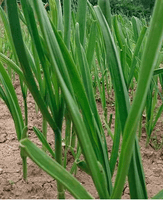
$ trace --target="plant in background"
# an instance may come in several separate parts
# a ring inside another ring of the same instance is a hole
[[[140,2],[142,3],[145,8],[150,8],[150,10],[152,10],[154,6],[155,2],[155,0],[141,0]]]
[[[130,0],[123,1],[119,0],[110,0],[111,7],[113,15],[114,14],[121,14],[125,15],[129,17],[135,16],[140,18],[145,17],[149,22],[153,7],[153,5],[152,3],[150,7],[148,6],[144,6],[144,2],[143,2],[139,0],[134,1]],[[147,4],[145,3],[145,5],[149,5]]]
[[[151,137],[151,144],[150,145],[157,151],[161,149],[162,149],[163,145],[163,136],[162,138],[158,138],[157,135],[157,133],[155,132],[160,131],[159,129],[155,131],[154,136]]]
[[[20,145],[22,150],[22,157],[26,155],[51,176],[57,180],[58,198],[64,198],[65,187],[76,198],[84,199],[93,198],[79,182],[65,169],[66,155],[62,164],[62,124],[65,116],[66,122],[66,153],[70,147],[73,151],[74,143],[73,141],[70,146],[70,139],[75,134],[77,138],[77,153],[74,153],[76,164],[89,174],[92,178],[100,198],[121,198],[127,175],[128,177],[131,198],[140,199],[148,198],[146,189],[145,180],[138,142],[136,135],[137,126],[144,108],[147,96],[153,76],[153,73],[163,37],[162,12],[163,14],[163,1],[157,0],[149,31],[147,36],[145,35],[146,27],[141,28],[139,20],[135,18],[132,19],[133,30],[134,34],[134,42],[130,41],[129,36],[125,31],[123,17],[119,17],[121,24],[116,17],[113,17],[113,25],[111,18],[111,12],[110,5],[108,0],[99,0],[99,6],[93,7],[90,3],[85,0],[79,0],[77,15],[71,14],[71,1],[67,0],[63,1],[63,15],[60,0],[50,0],[50,12],[46,13],[41,0],[21,0],[23,15],[16,5],[16,0],[7,0],[8,17],[7,21],[10,25],[10,31],[6,25],[9,40],[11,29],[12,39],[10,44],[20,62],[17,65],[2,54],[0,54],[1,61],[11,66],[18,74],[31,93],[42,114],[44,122],[46,121],[52,129],[55,137],[55,148],[51,148],[48,144],[46,137],[47,136],[34,126],[34,131],[42,143],[45,149],[50,153],[51,157],[49,156],[26,137],[26,129],[22,132],[25,137],[21,137]],[[105,86],[108,80],[106,74],[110,75],[115,94],[116,115],[115,118],[115,129],[114,136],[112,133],[113,145],[111,154],[108,158],[108,153],[105,135],[101,120],[97,110],[92,84],[91,73],[94,68],[96,81],[98,79],[98,67],[100,68],[102,87],[100,88],[103,99],[103,109],[106,109]],[[131,106],[128,90],[134,77],[139,84]],[[28,46],[22,35],[20,20],[27,27],[31,40],[32,48],[28,48]],[[121,134],[123,138],[119,159],[118,170],[116,176],[115,184],[112,183],[112,178],[118,156]],[[90,29],[90,35],[87,31],[87,11],[93,23]],[[1,90],[1,96],[8,106],[9,104],[4,95],[4,90]],[[2,71],[1,76],[2,81],[5,74],[5,67],[1,64]],[[159,194],[153,198],[161,198],[163,194],[163,189]],[[144,37],[146,37],[145,48],[141,49]],[[158,74],[162,73],[162,69],[158,69],[154,73]],[[135,69],[139,69],[138,64],[141,59],[140,71],[136,72]],[[85,160],[79,160],[82,153]],[[3,81],[2,83],[2,89],[7,84]],[[132,45],[135,44],[134,52],[132,52]],[[71,125],[73,128],[73,135],[71,136]],[[97,56],[98,66],[96,64],[95,56]],[[92,37],[95,31],[96,37]],[[18,113],[16,109],[12,113]]]

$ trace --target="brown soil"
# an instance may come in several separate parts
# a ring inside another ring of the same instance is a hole
[[[0,159],[0,198],[3,199],[29,199],[27,198],[34,199],[34,198],[41,199],[56,199],[57,197],[56,181],[35,165],[32,161],[28,159],[28,182],[23,181],[22,176],[22,167],[19,148],[19,144],[16,137],[15,129],[13,121],[9,112],[5,104],[1,100],[0,102]],[[147,147],[145,147],[146,137],[145,128],[143,128],[143,132],[140,143],[141,151],[147,186],[148,194],[150,198],[160,191],[163,187],[163,149],[156,151],[154,147],[154,143],[152,143]],[[39,112],[36,115],[35,109],[35,105],[33,100],[30,94],[28,96],[29,118],[29,138],[33,141],[40,146],[40,143],[32,130],[32,127],[35,126],[41,129],[42,118]],[[97,192],[90,177],[85,173],[79,169],[78,169],[76,177],[95,198],[99,198]],[[158,139],[162,137],[163,125],[162,117],[158,122],[154,132],[158,135]],[[22,101],[21,92],[18,80],[14,84],[15,89],[18,96],[19,102],[23,108]],[[54,143],[54,137],[52,131],[48,127],[48,140],[51,145],[55,144]],[[112,105],[108,105],[108,116],[113,112],[113,116],[112,131],[114,128],[114,108]],[[129,197],[129,189],[126,183],[123,198],[127,199],[131,197]],[[67,169],[69,169],[73,162],[74,161],[70,153],[69,156]],[[108,146],[108,151],[111,152],[111,140],[109,136],[107,136]],[[102,115],[101,103],[97,102],[98,109],[100,114]],[[73,198],[67,191],[66,193],[66,198]],[[64,133],[64,127],[63,130]]]

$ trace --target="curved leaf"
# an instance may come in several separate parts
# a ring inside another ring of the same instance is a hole
[[[24,139],[20,141],[20,143],[21,147],[32,160],[41,168],[45,171],[52,177],[56,179],[60,182],[72,193],[75,198],[80,199],[91,199],[93,198],[77,180],[67,171],[60,165],[54,160],[48,156],[45,152],[40,149],[35,145],[28,139]]]

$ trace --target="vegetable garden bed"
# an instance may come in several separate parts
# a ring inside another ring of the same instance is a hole
[[[5,104],[1,100],[0,105],[0,133],[1,131],[0,140],[0,199],[33,199],[31,198],[39,199],[45,198],[46,199],[56,199],[57,197],[56,181],[48,175],[42,170],[37,167],[32,161],[28,159],[28,180],[26,183],[22,178],[22,165],[20,155],[19,143],[17,142],[15,130],[13,121],[9,112]],[[146,132],[144,126],[142,129],[142,135],[140,143],[141,148],[141,152],[149,197],[150,198],[160,191],[163,187],[163,149],[156,149],[160,143],[162,139],[163,125],[163,117],[162,115],[155,128],[154,134],[152,136],[154,142],[147,147],[146,146]],[[36,114],[35,109],[35,105],[33,99],[29,93],[28,97],[29,115],[29,138],[33,141],[40,146],[41,144],[32,130],[32,127],[35,126],[41,128],[42,124],[42,119],[40,113]],[[99,198],[90,176],[81,170],[79,168],[76,175],[77,178],[95,198]],[[23,103],[19,81],[17,78],[14,85],[20,104],[23,108]],[[48,129],[48,140],[51,146],[55,145],[54,144],[54,140],[51,129]],[[126,183],[124,190],[122,198],[126,199],[130,198],[128,185]],[[71,153],[69,153],[68,158],[68,163],[67,167],[69,170],[74,161],[73,157]],[[111,102],[108,106],[108,115],[115,112],[114,107]],[[103,113],[102,109],[101,102],[97,101],[98,110],[102,118]],[[109,136],[107,136],[108,150],[111,153],[111,144],[112,142]],[[67,191],[66,193],[66,198],[73,198]],[[114,129],[114,115],[113,117],[112,130]],[[157,141],[156,138],[156,134],[157,136]]]
[[[110,4],[108,0],[99,0],[98,5],[93,7],[87,0],[79,0],[77,12],[71,11],[71,0],[64,0],[62,9],[59,0],[49,0],[50,9],[47,13],[41,0],[21,0],[21,6],[17,5],[17,0],[7,0],[7,13],[0,7],[0,14],[3,24],[1,28],[2,36],[0,40],[0,97],[2,101],[2,110],[1,126],[0,144],[2,144],[0,170],[2,187],[0,193],[2,197],[16,198],[70,198],[68,191],[76,199],[89,199],[93,198],[108,199],[130,198],[134,199],[163,198],[163,191],[161,181],[163,175],[162,170],[162,147],[163,141],[162,137],[163,85],[163,46],[162,42],[163,38],[163,1],[157,0],[150,23],[145,20],[134,17],[130,19],[124,16],[111,14]],[[9,112],[13,118],[14,126],[11,120]],[[6,105],[9,111],[6,112]]]

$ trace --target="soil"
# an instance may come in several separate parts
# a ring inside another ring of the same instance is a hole
[[[37,167],[29,158],[28,161],[28,179],[26,183],[22,177],[22,165],[21,161],[20,154],[19,144],[17,140],[14,124],[8,109],[4,103],[0,99],[0,168],[0,198],[3,199],[56,199],[57,197],[56,181],[48,175],[42,170]],[[149,198],[150,198],[159,192],[163,187],[163,148],[156,150],[160,141],[161,141],[163,128],[163,117],[161,116],[155,128],[154,132],[152,136],[154,138],[152,142],[146,148],[146,135],[144,126],[142,129],[142,136],[140,142],[140,146],[146,180],[147,187]],[[29,138],[39,146],[41,145],[37,137],[32,130],[32,127],[35,126],[41,129],[42,119],[40,112],[36,113],[35,109],[35,105],[32,96],[28,93],[29,124]],[[98,198],[98,195],[93,183],[91,177],[84,172],[79,169],[77,171],[76,177],[87,190],[96,198]],[[23,102],[19,82],[16,78],[14,85],[21,106],[23,109]],[[112,130],[114,130],[114,108],[111,103],[108,106],[108,116],[112,113],[113,115]],[[54,136],[49,127],[48,130],[48,140],[53,147],[54,143]],[[128,186],[127,183],[124,189],[124,193],[122,198],[126,199],[130,199]],[[71,154],[68,154],[68,160],[67,169],[70,169],[74,160]],[[107,136],[108,146],[108,152],[112,151],[111,150],[111,140],[109,136]],[[102,116],[102,112],[101,103],[97,100],[97,104],[100,115]],[[70,199],[74,198],[66,191],[66,198]],[[63,131],[64,133],[64,126]]]

